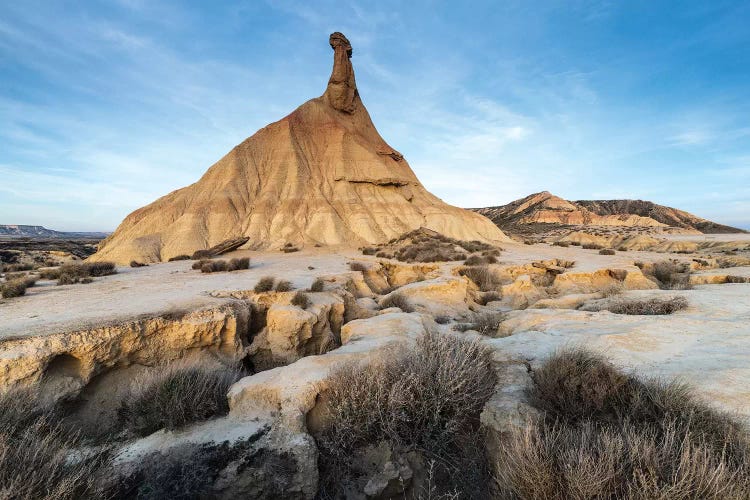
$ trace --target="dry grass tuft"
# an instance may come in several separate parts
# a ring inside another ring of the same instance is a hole
[[[326,281],[321,278],[316,278],[313,282],[310,287],[310,292],[320,292],[324,291],[325,286],[325,282]]]
[[[139,262],[134,260],[132,260],[129,265],[130,265],[131,268],[145,267],[149,265],[148,264]]]
[[[462,323],[454,326],[455,330],[464,332],[470,330],[476,331],[483,335],[494,336],[497,332],[500,325],[506,318],[506,314],[499,312],[488,312],[477,315],[471,323]]]
[[[621,372],[602,357],[580,349],[567,349],[552,356],[534,374],[534,385],[529,395],[534,405],[544,412],[544,418],[511,436],[502,449],[496,467],[499,484],[507,496],[522,498],[583,498],[740,499],[750,497],[750,441],[746,429],[734,418],[710,407],[694,396],[691,390],[683,384],[653,380],[644,381]]]
[[[37,394],[30,389],[13,389],[0,395],[0,497],[5,498],[56,500],[61,499],[96,498],[101,492],[97,491],[96,480],[107,459],[107,451],[91,451],[87,453],[71,455],[79,444],[77,436],[68,432],[61,427],[51,408],[41,404]]]
[[[291,300],[291,304],[301,308],[302,309],[306,309],[310,304],[310,300],[307,294],[301,291],[297,291]]]
[[[288,292],[293,290],[293,286],[291,282],[287,280],[279,280],[276,285],[275,290],[275,291],[280,292]]]
[[[410,313],[415,311],[415,309],[408,299],[403,295],[399,293],[391,293],[383,299],[380,303],[380,307],[383,309],[394,307],[401,309],[404,313]]]
[[[460,270],[459,274],[468,278],[478,286],[481,291],[495,291],[500,284],[492,270],[487,266],[470,266]]]
[[[261,278],[255,286],[254,288],[254,292],[259,293],[268,292],[272,290],[275,282],[275,278],[270,276],[266,276]]]
[[[118,412],[121,423],[134,435],[143,436],[150,434],[160,429],[172,430],[194,422],[205,420],[228,412],[227,390],[240,376],[240,372],[233,368],[210,368],[196,364],[190,365],[172,364],[157,372],[150,372],[134,381],[128,395],[124,397]]]
[[[616,253],[617,252],[613,249],[602,249],[598,252],[600,256],[601,255],[615,255]]]

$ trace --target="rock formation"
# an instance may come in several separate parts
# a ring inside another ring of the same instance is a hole
[[[389,146],[378,133],[358,94],[351,61],[352,47],[344,35],[334,32],[329,40],[334,52],[333,70],[324,94],[305,103],[286,117],[265,127],[236,147],[210,168],[198,182],[169,194],[130,214],[112,235],[103,242],[93,260],[156,262],[210,247],[226,240],[243,236],[250,238],[244,248],[271,248],[286,244],[359,245],[385,242],[413,229],[425,227],[461,240],[503,241],[508,238],[484,216],[448,205],[427,191],[421,184],[401,154]]]
[[[645,201],[634,200],[584,201],[571,202],[544,191],[501,206],[472,209],[477,212],[488,217],[502,229],[510,229],[533,224],[639,227],[658,228],[674,227],[702,233],[740,233],[744,231],[715,223],[683,211]]]

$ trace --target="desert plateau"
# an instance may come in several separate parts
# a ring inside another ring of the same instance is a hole
[[[429,126],[439,74],[471,70],[469,61],[495,57],[482,30],[467,61],[427,52],[419,57],[437,60],[439,71],[412,80],[413,41],[402,37],[405,10],[343,5],[323,23],[317,15],[332,11],[315,2],[306,6],[233,6],[222,26],[249,19],[269,54],[242,52],[242,62],[269,72],[267,81],[202,63],[147,81],[151,93],[185,77],[189,93],[167,90],[181,111],[206,98],[205,81],[233,93],[238,78],[247,93],[303,101],[309,88],[324,92],[290,111],[268,100],[255,110],[277,118],[215,159],[202,175],[140,166],[112,155],[77,152],[90,170],[112,162],[130,181],[91,184],[90,193],[58,179],[47,199],[1,204],[0,262],[0,499],[301,499],[738,500],[750,498],[750,250],[746,165],[728,169],[735,191],[718,194],[705,187],[707,206],[685,191],[692,174],[652,170],[675,185],[656,188],[652,179],[608,175],[593,179],[563,179],[570,166],[529,139],[529,157],[540,165],[552,158],[553,175],[524,165],[513,171],[492,152],[499,143],[512,156],[524,135],[514,128],[491,128],[505,138],[468,141],[470,154],[497,162],[489,171],[449,152],[440,153],[450,167],[422,161],[420,140],[442,152],[458,146]],[[158,15],[163,5],[122,2],[113,18],[90,7],[57,14],[77,27],[100,15],[116,24],[91,24],[124,55],[114,68],[137,67],[159,37],[174,36],[188,17]],[[504,120],[517,120],[533,134],[556,109],[523,121],[513,99],[542,90],[507,88],[507,105],[467,99],[466,117],[477,104]],[[15,28],[0,18],[0,57],[7,45],[35,50],[19,33],[33,25],[32,8],[8,7]],[[234,29],[219,33],[208,27],[206,33],[179,36],[196,62],[217,43],[241,44]],[[167,145],[136,147],[129,137],[107,132],[74,145],[92,151],[106,141],[121,141],[133,157],[168,158]],[[575,7],[575,23],[637,15],[656,7],[593,6]],[[0,141],[8,141],[7,158],[0,150],[0,171],[24,158],[42,157],[50,139],[34,139],[35,156],[11,156],[28,136],[0,127]],[[204,158],[205,131],[191,132],[166,118],[162,126],[191,149],[174,161]],[[114,28],[133,19],[163,23],[159,36],[136,38]],[[273,79],[272,72],[299,74],[311,64],[327,67],[329,80],[297,82]],[[23,119],[78,131],[95,113],[63,120],[24,112]],[[9,91],[0,90],[0,107],[9,110],[13,95],[32,91],[8,65]],[[115,85],[135,122],[156,101],[129,99],[129,89]],[[154,182],[174,190],[150,202],[126,192]],[[702,6],[719,20],[750,15],[748,9],[730,2],[722,8]],[[410,55],[406,66],[389,67],[388,58],[374,56],[377,46]],[[638,155],[683,163],[689,155],[644,148]],[[66,212],[100,218],[116,209],[119,225],[92,224]],[[217,92],[212,124],[234,117]],[[205,6],[190,5],[179,12],[217,23]],[[56,55],[69,63],[100,50],[93,46]],[[514,18],[530,8],[482,6],[487,17],[506,11]],[[459,27],[465,20],[436,6],[435,19]],[[575,80],[575,106],[607,99],[586,94]],[[397,132],[411,119],[424,126],[424,136]],[[564,150],[580,157],[581,124]],[[452,105],[463,101],[468,88],[449,84]],[[8,176],[0,196],[23,196]],[[315,27],[315,37],[300,37],[296,22]],[[170,68],[178,52],[170,52],[153,65]],[[441,198],[461,191],[464,209]],[[572,5],[547,14],[552,27]],[[369,30],[387,19],[395,33]],[[473,127],[454,117],[457,136]],[[98,78],[81,81],[79,90],[88,93]],[[375,80],[399,83],[369,91]],[[43,186],[29,182],[28,193],[43,193]],[[634,37],[625,52],[643,50]],[[739,216],[723,216],[718,207],[730,207]],[[48,183],[54,168],[33,179]],[[347,34],[325,28],[334,20]]]

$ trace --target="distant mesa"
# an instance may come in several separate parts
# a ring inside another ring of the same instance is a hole
[[[703,233],[743,233],[747,231],[706,220],[684,211],[641,200],[588,200],[569,201],[556,196],[546,191],[542,191],[501,206],[471,209],[489,218],[501,228],[510,232],[525,226],[536,224],[575,226],[607,226],[661,228],[679,228],[686,232]]]
[[[329,42],[334,52],[333,69],[324,94],[305,103],[280,121],[268,125],[237,146],[208,170],[198,182],[173,192],[130,214],[110,237],[103,242],[93,260],[154,262],[212,247],[220,242],[240,237],[249,237],[243,248],[261,249],[279,247],[285,244],[356,245],[383,243],[414,229],[425,227],[457,239],[493,242],[507,241],[508,237],[486,218],[473,212],[448,205],[427,191],[421,184],[402,155],[386,143],[378,133],[360,98],[351,61],[352,46],[343,33],[330,34]]]
[[[64,232],[48,229],[44,226],[32,225],[0,224],[0,237],[37,238],[80,238],[101,239],[106,237],[110,233],[100,232]]]

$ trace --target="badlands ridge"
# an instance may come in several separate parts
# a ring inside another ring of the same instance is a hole
[[[272,248],[288,244],[351,245],[381,243],[423,226],[457,239],[502,242],[508,238],[486,218],[442,202],[423,187],[402,155],[386,143],[378,133],[360,98],[351,61],[352,47],[340,32],[330,35],[330,44],[334,51],[333,70],[324,94],[303,104],[288,116],[267,126],[237,146],[209,169],[197,183],[169,194],[129,215],[111,236],[104,241],[94,260],[157,262],[211,247],[223,241],[240,237],[249,237],[246,248]]]

